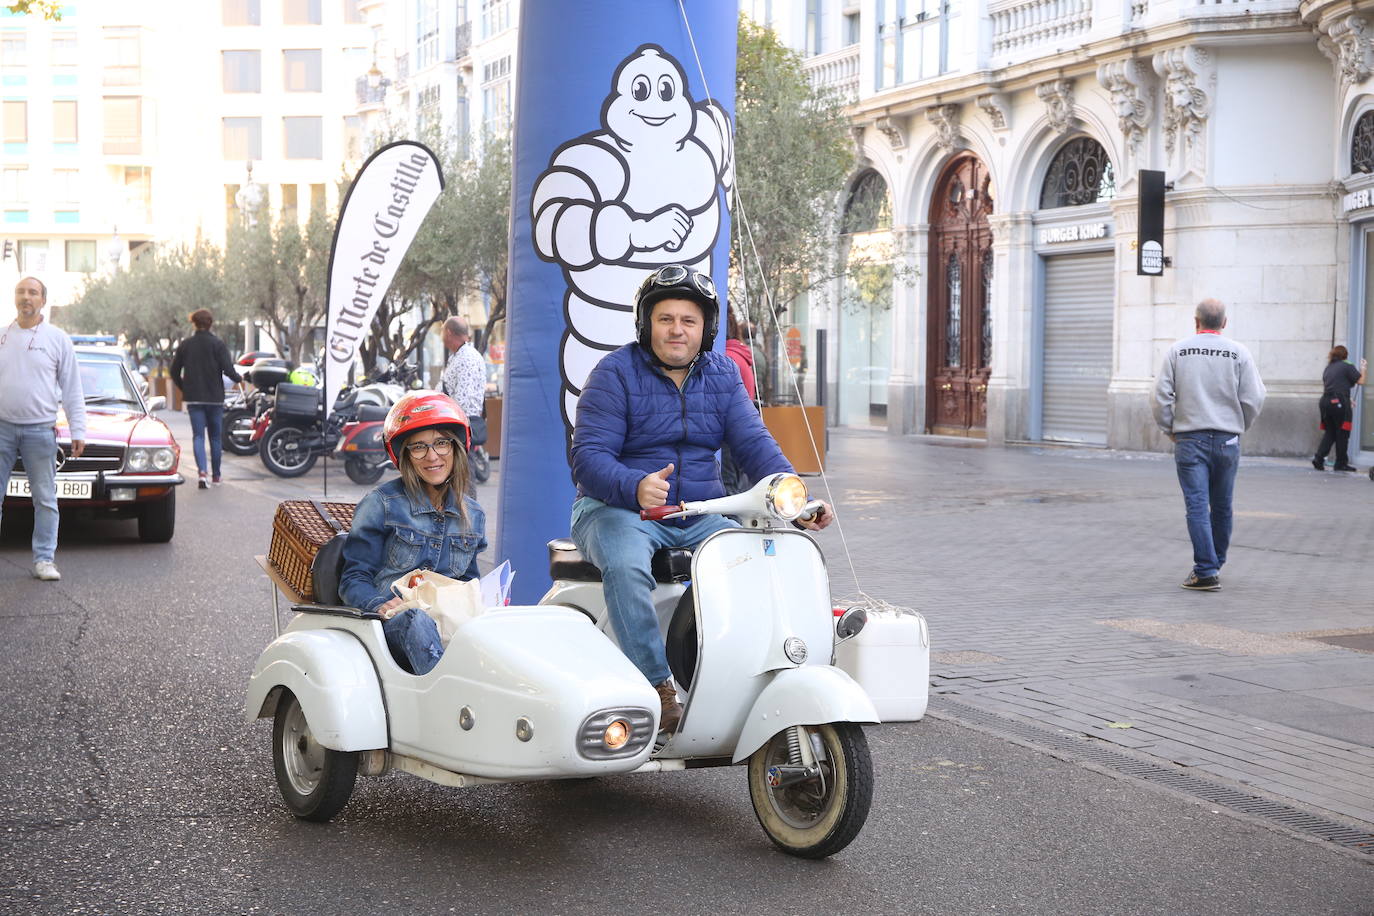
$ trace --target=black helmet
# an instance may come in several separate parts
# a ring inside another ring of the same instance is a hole
[[[635,294],[634,309],[636,336],[641,346],[652,353],[650,334],[650,321],[654,304],[664,299],[674,298],[692,300],[701,307],[705,320],[701,348],[702,353],[711,350],[718,330],[720,307],[715,286],[710,275],[679,264],[671,264],[656,269],[642,282]]]

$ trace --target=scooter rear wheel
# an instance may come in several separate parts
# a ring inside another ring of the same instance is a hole
[[[290,426],[279,426],[274,424],[267,431],[259,446],[259,453],[262,461],[269,471],[281,477],[292,478],[306,474],[313,466],[317,457],[317,453],[305,444],[305,432],[298,427]]]
[[[251,440],[255,419],[252,411],[245,408],[235,408],[225,412],[223,422],[222,444],[224,449],[235,455],[250,455],[259,449]]]
[[[273,753],[275,774],[283,799],[294,815],[301,819],[319,822],[328,821],[342,809],[351,797],[357,775],[358,753],[336,751],[319,744],[314,738],[299,702],[292,692],[284,690],[279,700],[273,725]]]
[[[748,777],[750,793],[757,818],[772,842],[785,852],[798,857],[820,859],[844,849],[861,831],[871,807],[873,783],[871,758],[863,730],[852,722],[822,725],[797,727],[800,740],[809,742],[819,770],[817,775],[779,786],[772,785],[770,770],[795,764],[789,741],[790,728],[778,733],[749,758]]]
[[[468,454],[472,474],[477,483],[486,483],[490,478],[491,474],[490,461],[489,457],[482,446],[475,446]]]
[[[380,463],[375,465],[369,463],[362,459],[350,458],[345,461],[345,472],[349,479],[356,484],[363,485],[369,485],[375,483],[384,475],[384,465]]]

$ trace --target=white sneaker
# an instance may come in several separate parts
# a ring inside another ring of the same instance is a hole
[[[60,580],[61,576],[54,563],[50,561],[37,561],[34,566],[34,576],[38,579],[48,581],[53,581]]]

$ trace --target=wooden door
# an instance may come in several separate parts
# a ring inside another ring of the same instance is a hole
[[[963,153],[948,164],[938,183],[931,210],[930,257],[928,304],[928,342],[927,427],[930,432],[951,435],[985,436],[987,383],[990,372],[992,332],[989,305],[992,266],[991,235],[987,218],[992,209],[990,180],[982,163],[971,153]]]

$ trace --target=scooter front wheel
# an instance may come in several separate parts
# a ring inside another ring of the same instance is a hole
[[[327,822],[343,808],[351,796],[356,778],[358,762],[357,752],[341,752],[324,747],[315,740],[298,699],[289,691],[284,691],[279,699],[273,727],[273,753],[276,778],[284,801],[296,817],[317,822]]]
[[[827,857],[845,848],[861,831],[870,810],[873,785],[871,757],[862,728],[849,722],[814,726],[797,726],[778,733],[750,757],[748,772],[749,791],[756,815],[768,838],[783,851],[799,857],[817,859]],[[800,753],[802,741],[810,747],[811,766],[806,765],[807,756]]]

